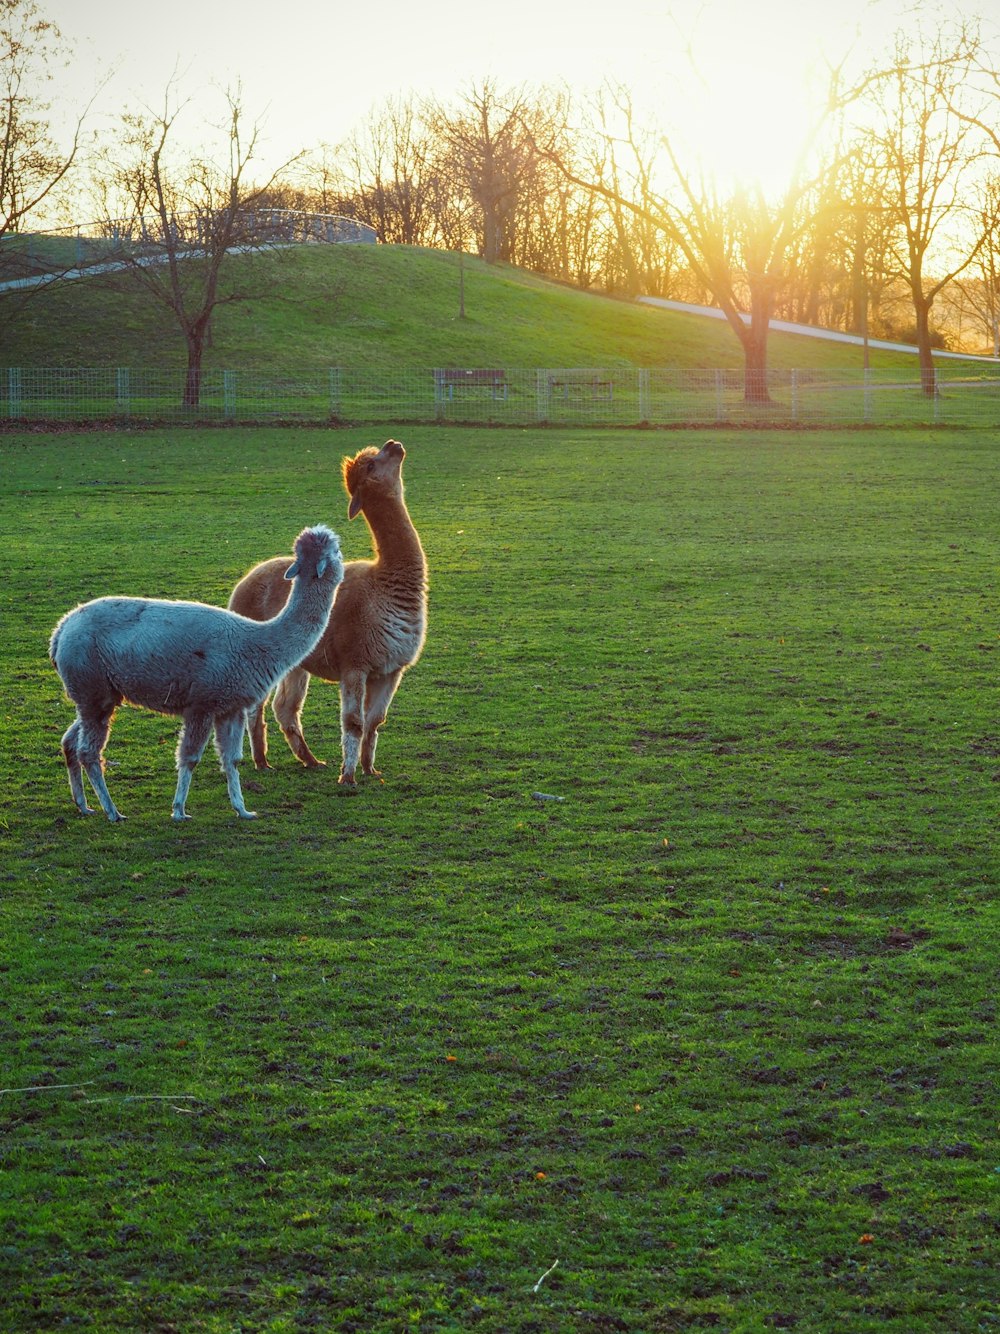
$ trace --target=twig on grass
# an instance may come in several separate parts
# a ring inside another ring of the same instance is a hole
[[[81,1088],[96,1083],[91,1080],[78,1083],[53,1084],[38,1086],[16,1087],[0,1089],[0,1095],[8,1094],[44,1092]]]
[[[203,1100],[194,1095],[184,1094],[161,1095],[153,1094],[140,1095],[108,1095],[97,1098],[85,1098],[84,1101],[89,1105],[94,1105],[106,1103],[114,1103],[125,1104],[140,1101],[163,1101],[171,1104],[171,1110],[190,1115],[195,1115],[199,1114],[200,1109],[187,1109],[173,1105],[181,1101],[193,1102],[204,1105]]]
[[[202,1100],[195,1095],[183,1094],[159,1095],[153,1094],[125,1095],[122,1100],[126,1102],[144,1100],[177,1101],[188,1101],[201,1102]]]
[[[559,1260],[557,1258],[553,1263],[540,1277],[532,1289],[533,1293],[537,1293],[545,1279],[556,1269],[559,1264]]]

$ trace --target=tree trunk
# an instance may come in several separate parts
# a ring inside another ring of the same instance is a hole
[[[744,398],[746,403],[765,404],[770,402],[767,373],[767,345],[770,321],[774,303],[774,282],[767,274],[759,274],[750,281],[750,326],[744,326],[741,339],[745,357]]]
[[[744,401],[749,404],[766,404],[771,402],[768,386],[767,359],[767,329],[766,324],[762,330],[751,327],[747,331],[747,336],[743,342],[745,359],[744,382]]]
[[[483,258],[488,265],[498,263],[500,246],[498,221],[495,208],[491,202],[483,201]]]
[[[846,324],[847,332],[858,334],[866,333],[868,325],[867,239],[865,212],[859,208],[854,215],[855,231],[851,247],[849,286],[850,316]]]
[[[932,355],[929,320],[930,306],[926,301],[915,301],[915,309],[918,355],[919,361],[922,393],[932,398],[936,392],[936,372]]]
[[[193,410],[199,408],[202,371],[202,361],[203,347],[200,339],[193,339],[188,341],[188,357],[183,396],[183,408]]]

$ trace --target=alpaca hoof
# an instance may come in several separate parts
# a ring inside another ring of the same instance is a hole
[[[261,760],[254,760],[255,768],[259,771],[264,771],[271,770],[273,766],[272,767],[266,758]]]
[[[124,823],[127,817],[120,812],[116,810],[112,813],[109,813],[107,817],[110,823]]]
[[[311,756],[307,759],[303,759],[302,763],[308,768],[313,769],[324,768],[328,766],[325,761],[320,760],[314,756]]]
[[[184,811],[179,812],[175,811],[172,815],[172,819],[177,822],[183,822],[192,819],[192,817]]]
[[[257,813],[253,811],[243,810],[236,810],[237,818],[249,820],[257,819],[258,817]]]

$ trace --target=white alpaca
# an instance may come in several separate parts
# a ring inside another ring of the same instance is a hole
[[[123,820],[109,795],[104,776],[103,752],[116,708],[124,701],[184,719],[177,748],[178,781],[173,803],[173,819],[187,819],[185,804],[193,773],[212,732],[233,807],[239,817],[255,818],[245,807],[236,764],[241,758],[247,711],[256,708],[289,670],[311,652],[324,632],[344,569],[337,535],[324,525],[304,530],[295,541],[295,559],[284,577],[295,580],[289,601],[275,618],[261,622],[203,603],[107,596],[88,602],[67,613],[56,626],[50,641],[50,657],[78,714],[61,741],[72,795],[81,813],[89,814],[82,777],[85,770],[109,821]]]

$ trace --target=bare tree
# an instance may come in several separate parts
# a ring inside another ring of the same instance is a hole
[[[58,27],[44,17],[35,0],[0,0],[0,236],[21,231],[24,220],[46,202],[63,182],[78,157],[82,127],[93,98],[71,128],[67,147],[56,145],[48,118],[51,106],[43,90],[56,79],[56,69],[68,59],[68,48]]]
[[[964,302],[983,331],[995,357],[1000,357],[1000,177],[994,174],[987,178],[981,186],[978,212],[982,241],[977,250],[974,263],[959,285]]]
[[[481,254],[586,287],[599,282],[619,290],[662,292],[676,268],[676,257],[661,235],[621,210],[616,218],[597,196],[573,184],[533,142],[544,134],[566,160],[575,160],[568,128],[569,93],[544,89],[530,97],[523,91],[501,94],[492,80],[473,87],[456,107],[394,99],[379,107],[337,150],[326,149],[318,170],[314,161],[301,173],[298,197],[303,206],[317,201],[373,225],[381,241],[439,246],[458,251],[474,246]]]
[[[474,205],[479,252],[488,263],[513,261],[517,231],[518,208],[541,161],[534,141],[552,132],[543,108],[522,91],[502,92],[491,78],[471,87],[457,110],[437,106],[432,121],[441,171],[455,189],[466,193]],[[539,131],[539,120],[545,120],[545,131]]]
[[[35,0],[0,0],[0,275],[7,281],[18,281],[38,275],[40,264],[49,278],[57,277],[76,262],[59,242],[39,246],[32,237],[24,237],[27,222],[46,208],[50,213],[79,156],[85,121],[99,89],[99,84],[81,112],[72,116],[64,139],[58,144],[49,119],[54,103],[47,98],[48,88],[57,86],[58,70],[69,60],[70,48],[56,25],[45,18]],[[4,294],[0,339],[12,336],[17,319],[39,287],[20,281],[17,288]]]
[[[875,322],[880,324],[880,308],[889,283],[888,240],[892,234],[885,197],[885,179],[857,142],[834,152],[829,171],[818,176],[810,198],[803,201],[807,222],[786,261],[787,279],[779,308],[785,318],[812,325],[820,325],[866,336],[871,326],[870,311],[875,311]],[[865,339],[865,362],[867,366],[867,343]]]
[[[581,155],[581,170],[588,178],[606,182],[610,188],[603,196],[585,188],[583,193],[602,202],[599,219],[604,239],[601,255],[601,281],[607,289],[634,295],[664,295],[677,265],[678,248],[673,237],[648,214],[636,210],[630,202],[633,192],[648,194],[660,152],[659,136],[638,129],[629,115],[628,167],[624,172],[620,166],[614,126],[621,96],[604,89],[593,101],[597,132],[588,135],[589,161]],[[564,149],[559,158],[564,164],[569,160]]]
[[[119,139],[106,150],[102,187],[105,229],[128,242],[122,253],[127,271],[173,316],[185,339],[187,360],[183,405],[195,409],[200,400],[203,359],[213,317],[219,305],[250,298],[254,293],[220,286],[220,277],[228,255],[236,248],[252,249],[260,243],[262,233],[253,213],[257,204],[268,201],[283,167],[262,184],[252,184],[248,174],[259,143],[260,127],[255,122],[247,130],[239,88],[226,93],[226,121],[220,128],[225,160],[221,165],[205,154],[170,160],[179,111],[172,80],[165,93],[163,111],[124,115]]]
[[[298,163],[289,185],[291,207],[327,214],[344,213],[347,193],[338,149],[324,142],[315,150],[304,154]]]
[[[892,286],[894,226],[894,211],[888,198],[889,178],[885,165],[871,156],[871,147],[862,135],[842,161],[834,184],[839,222],[837,247],[844,285],[844,326],[848,332],[866,336],[870,331],[884,332],[883,304],[885,296]]]
[[[586,173],[560,158],[562,169],[570,178],[605,201],[614,217],[627,215],[662,234],[684,260],[695,285],[713,297],[743,349],[745,366],[744,391],[747,402],[767,402],[767,344],[770,318],[787,276],[786,267],[793,247],[807,223],[808,212],[804,206],[816,182],[804,170],[822,123],[821,117],[808,133],[787,191],[774,203],[757,187],[725,196],[705,173],[684,163],[671,138],[658,134],[657,154],[649,151],[649,132],[639,125],[628,91],[619,88],[612,94],[621,126],[614,134],[609,126],[607,106],[601,107],[595,132],[598,143]]]
[[[870,79],[868,101],[875,114],[869,134],[870,155],[886,180],[884,202],[894,235],[891,253],[892,274],[907,286],[913,309],[922,388],[930,396],[936,392],[931,313],[936,297],[972,263],[984,239],[970,230],[969,183],[971,172],[981,159],[981,120],[973,113],[959,111],[966,101],[981,52],[980,38],[974,28],[961,24],[939,28],[932,36],[897,34],[894,57],[889,68]]]
[[[352,214],[373,227],[380,241],[408,245],[432,245],[439,235],[433,207],[436,192],[434,156],[431,133],[421,112],[412,99],[389,99],[343,146],[339,155],[344,165],[345,191],[352,201]]]

